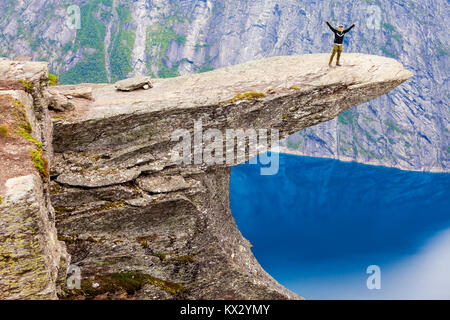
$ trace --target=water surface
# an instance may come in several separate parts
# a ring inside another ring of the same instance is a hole
[[[280,154],[280,169],[278,174],[273,176],[260,176],[260,166],[245,164],[232,169],[231,180],[231,209],[239,227],[243,234],[254,246],[253,252],[260,263],[273,277],[288,288],[309,299],[450,299],[450,174],[412,172],[389,168],[341,162],[335,160],[304,157]],[[369,265],[378,265],[381,270],[381,290],[368,290],[366,283],[368,276],[366,270]]]

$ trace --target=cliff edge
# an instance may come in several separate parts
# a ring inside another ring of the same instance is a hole
[[[269,149],[276,141],[302,129],[334,118],[347,109],[387,93],[413,75],[394,59],[358,54],[346,54],[346,66],[330,69],[327,64],[328,53],[264,59],[200,74],[168,79],[152,79],[153,89],[128,92],[117,91],[112,84],[82,84],[74,86],[60,86],[43,89],[53,111],[53,155],[51,169],[51,202],[55,209],[58,238],[66,244],[72,263],[82,270],[81,289],[62,292],[60,298],[152,299],[297,299],[301,297],[284,288],[262,269],[251,252],[252,246],[239,232],[229,208],[229,189],[230,167],[244,162],[256,155]],[[194,139],[182,149],[190,155],[182,158],[174,156],[180,143],[174,137]],[[245,138],[241,144],[227,144],[225,136],[234,129],[233,143],[242,132]],[[205,150],[212,150],[214,161],[207,160]],[[259,141],[268,135],[273,139],[264,144]]]
[[[55,225],[55,214],[50,202],[49,179],[49,169],[52,157],[52,124],[46,99],[43,95],[48,85],[48,71],[46,63],[33,63],[0,59],[0,162],[1,166],[0,175],[0,299],[56,299],[58,288],[57,284],[65,275],[70,258],[66,252],[64,243],[58,241]]]

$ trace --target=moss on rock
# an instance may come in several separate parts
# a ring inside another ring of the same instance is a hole
[[[232,103],[233,103],[244,100],[250,100],[262,98],[267,96],[266,95],[265,93],[255,92],[248,92],[241,94],[241,93],[237,95],[233,98],[228,101]]]
[[[7,124],[2,124],[4,125],[0,125],[0,137],[7,137],[9,134],[9,125]]]
[[[31,81],[27,80],[19,80],[20,83],[25,87],[25,91],[30,94],[33,92],[33,83]]]
[[[157,254],[153,254],[160,259],[162,261],[164,261],[166,259],[167,255],[163,253],[155,253]]]
[[[48,162],[42,155],[42,151],[34,149],[30,149],[30,153],[32,158],[32,161],[34,165],[37,169],[42,179],[45,180],[49,177],[49,173]]]
[[[184,289],[182,284],[172,282],[160,279],[150,275],[141,273],[128,272],[126,273],[117,273],[107,274],[95,277],[92,279],[82,279],[80,289],[67,290],[65,298],[72,298],[80,296],[91,299],[104,294],[125,293],[128,295],[132,295],[136,293],[146,285],[151,285],[156,286],[171,294],[176,294],[180,292]]]
[[[49,72],[48,77],[50,86],[55,86],[59,84],[59,80],[57,76],[50,73]]]
[[[147,249],[149,248],[149,245],[146,239],[138,239],[138,241],[142,248]]]

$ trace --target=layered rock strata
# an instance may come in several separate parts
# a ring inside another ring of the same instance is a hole
[[[54,125],[53,146],[55,152],[51,169],[51,200],[56,213],[58,238],[66,243],[72,263],[82,270],[81,289],[67,291],[60,298],[166,299],[300,299],[297,295],[284,288],[262,269],[251,252],[252,246],[239,232],[229,207],[229,190],[230,168],[246,161],[256,155],[269,149],[278,141],[297,131],[334,118],[347,109],[387,93],[407,80],[412,75],[393,59],[359,54],[348,54],[348,64],[341,68],[327,68],[328,54],[316,54],[265,59],[201,74],[169,79],[153,79],[153,89],[128,92],[117,91],[113,84],[84,84],[72,86],[71,90],[92,93],[88,98],[71,96],[71,109],[53,108],[64,112],[52,112]],[[50,95],[67,96],[67,86],[52,87]],[[236,136],[244,139],[234,144]],[[180,149],[180,141],[184,139],[185,144]],[[214,161],[209,161],[207,155],[213,156]]]

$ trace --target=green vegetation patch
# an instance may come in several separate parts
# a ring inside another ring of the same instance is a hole
[[[401,134],[404,134],[404,131],[399,128],[398,127],[393,121],[387,120],[385,121],[384,122],[384,123],[387,127],[389,129],[397,132]]]
[[[33,92],[33,83],[31,81],[27,80],[19,80],[20,83],[25,87],[25,91],[30,94]]]
[[[10,131],[10,129],[8,124],[4,124],[0,125],[0,137],[7,137],[9,135]]]
[[[143,249],[148,249],[149,247],[148,241],[146,239],[142,238],[138,238],[137,240],[139,244],[140,244]]]
[[[58,85],[59,81],[59,80],[57,76],[50,73],[49,72],[48,77],[50,86],[54,86]]]
[[[179,76],[179,63],[176,63],[175,65],[174,63],[170,69],[165,66],[165,64],[160,65],[160,68],[158,72],[158,76],[161,78],[171,78]]]
[[[180,292],[184,289],[182,284],[175,283],[157,278],[147,274],[128,272],[130,273],[115,273],[99,276],[93,279],[86,279],[81,281],[81,288],[79,289],[69,291],[67,297],[68,299],[72,296],[83,296],[87,298],[94,298],[99,295],[107,293],[125,293],[128,295],[132,295],[142,289],[146,284],[156,286],[172,294],[176,294]],[[94,283],[98,285],[94,287]]]
[[[38,151],[42,151],[42,143],[35,139],[32,135],[32,131],[31,126],[29,122],[26,122],[19,125],[19,130],[16,132],[20,135],[26,140],[32,143],[37,147]]]
[[[56,115],[52,116],[52,118],[53,119],[57,120],[58,119],[62,120],[66,119],[66,117],[61,115]]]
[[[74,210],[72,209],[71,209],[64,207],[54,207],[54,209],[57,214],[61,214],[71,212]]]
[[[450,55],[449,52],[449,48],[447,44],[443,44],[438,38],[436,41],[435,47],[435,51],[438,56],[446,56]]]
[[[392,25],[388,23],[384,23],[383,28],[384,32],[388,35],[388,40],[380,46],[380,49],[383,54],[384,55],[388,57],[394,58],[399,55],[398,54],[398,50],[396,49],[395,42],[397,42],[397,44],[401,44],[401,43],[403,39],[402,34],[398,32],[398,30]]]
[[[42,155],[42,151],[37,150],[35,149],[31,149],[30,152],[31,157],[34,165],[37,169],[42,179],[45,180],[49,177],[49,173],[48,162]]]
[[[159,54],[152,55],[147,63],[147,68],[150,70],[152,66],[156,66],[158,69],[158,78],[164,78],[175,77],[179,75],[178,70],[179,64],[172,64],[169,69],[166,65],[165,55],[169,48],[172,41],[182,44],[186,43],[186,37],[175,33],[172,28],[173,21],[166,21],[164,24],[156,23],[149,27],[147,32],[146,47],[148,52],[153,52],[153,48],[156,48],[159,52]]]
[[[178,257],[174,259],[175,261],[187,263],[191,263],[195,262],[195,259],[191,256],[180,256],[182,257]]]
[[[87,213],[95,213],[110,210],[118,210],[124,207],[125,205],[126,204],[122,201],[118,201],[114,202],[110,202],[95,208],[90,209],[84,212]],[[63,212],[62,212],[60,213],[65,213]]]
[[[395,26],[392,25],[388,23],[384,23],[383,26],[383,28],[391,32],[396,32],[396,30]]]
[[[380,48],[383,54],[384,55],[391,58],[395,58],[396,56],[395,52],[390,48],[388,47],[382,47]]]
[[[112,43],[109,50],[110,56],[110,61],[111,81],[114,82],[124,79],[132,71],[131,58],[133,48],[135,40],[135,32],[131,30],[126,30],[126,24],[132,21],[131,11],[129,9],[122,7],[118,7],[117,11],[119,18],[118,33],[112,35]]]
[[[163,253],[155,253],[157,254],[153,254],[160,259],[162,261],[164,261],[165,260],[167,255]]]
[[[18,100],[14,102],[14,108],[16,115],[16,124],[19,129],[15,132],[26,140],[34,144],[37,149],[30,149],[30,154],[33,165],[35,166],[43,180],[47,180],[49,176],[49,165],[47,160],[43,155],[43,148],[42,143],[35,139],[32,135],[32,128],[31,124],[27,120],[25,108],[22,101]]]
[[[338,116],[338,122],[344,125],[350,125],[357,121],[359,117],[359,115],[358,113],[354,113],[354,114],[349,110],[347,110],[343,112]]]
[[[38,151],[42,151],[42,143],[35,139],[32,135],[32,128],[30,123],[28,122],[26,114],[25,107],[22,101],[20,100],[16,100],[18,101],[15,101],[13,106],[15,111],[16,117],[16,124],[18,128],[19,129],[15,132],[18,134],[22,136],[23,138],[32,143],[37,147]]]
[[[289,149],[296,150],[301,146],[303,141],[301,140],[299,140],[295,143],[293,142],[289,139],[288,138],[287,145],[287,146]]]
[[[97,211],[101,211],[113,209],[119,209],[124,207],[125,205],[123,201],[118,201],[116,202],[112,202],[99,207],[99,208],[94,209]]]
[[[246,92],[248,93],[239,94],[237,95],[233,98],[228,101],[229,102],[234,103],[238,101],[247,100],[252,100],[261,98],[266,97],[266,95],[265,93],[253,92]]]
[[[102,83],[107,82],[107,76],[105,64],[105,57],[104,40],[106,33],[106,26],[94,16],[101,11],[100,3],[107,5],[110,1],[105,3],[101,0],[92,0],[80,6],[81,20],[81,29],[77,30],[77,34],[73,43],[70,42],[62,48],[62,55],[69,51],[76,52],[81,49],[91,50],[90,54],[84,52],[85,57],[73,67],[59,76],[62,84],[73,84],[90,82],[93,83]]]

